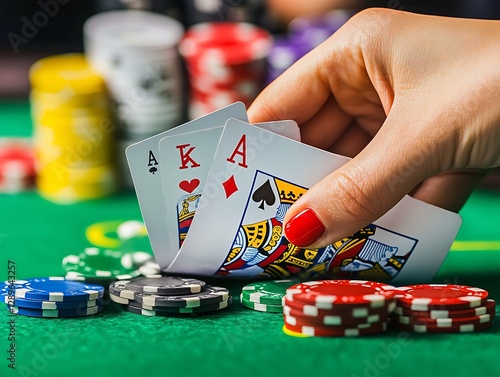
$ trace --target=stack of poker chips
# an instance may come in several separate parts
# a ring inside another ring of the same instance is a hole
[[[204,281],[191,278],[158,275],[154,276],[136,278],[129,281],[117,281],[110,284],[109,289],[109,295],[111,300],[124,306],[129,312],[146,316],[172,316],[178,314],[206,313],[224,309],[232,304],[232,298],[226,288],[207,285]]]
[[[395,309],[395,287],[381,283],[376,282],[352,280],[323,280],[300,283],[287,289],[284,301],[284,324],[283,331],[288,335],[301,337],[306,336],[328,336],[341,337],[371,335],[386,331],[390,314]]]
[[[401,287],[397,287],[396,308],[392,316],[392,325],[397,330],[421,333],[453,333],[474,332],[489,329],[493,324],[497,305],[493,299],[488,299],[488,292],[482,288],[450,284],[421,284]]]
[[[33,317],[48,318],[58,318],[81,317],[97,314],[103,310],[103,301],[104,287],[99,285],[84,284],[79,282],[69,281],[61,277],[49,277],[45,278],[36,278],[6,282],[0,287],[0,294],[3,300],[7,305],[7,310],[13,314]]]
[[[170,17],[152,12],[133,10],[123,10],[98,13],[87,20],[84,25],[84,40],[85,52],[93,67],[102,74],[106,81],[113,101],[113,109],[119,124],[118,155],[124,186],[133,187],[125,157],[125,149],[131,144],[176,126],[182,122],[185,116],[185,101],[184,74],[178,50],[178,43],[184,32],[182,24]]]
[[[219,109],[232,103],[240,101],[249,106],[263,87],[266,79],[266,58],[271,45],[271,37],[268,32],[261,28],[247,23],[227,22],[197,24],[189,28],[179,45],[180,52],[187,64],[190,93],[188,109],[188,114],[191,119],[197,118]]]
[[[298,283],[299,281],[295,279],[288,279],[286,280],[263,281],[249,284],[243,287],[240,297],[241,304],[246,308],[258,311],[270,313],[283,313],[283,301],[287,288]]]
[[[33,150],[31,142],[26,139],[16,138],[5,138],[0,140],[0,193],[17,193],[31,189],[34,185],[35,173]]]
[[[66,54],[48,57],[38,61],[30,68],[31,94],[31,109],[34,128],[34,146],[37,175],[37,186],[41,195],[47,199],[59,203],[67,204],[105,196],[115,191],[117,187],[117,179],[115,163],[115,125],[111,116],[109,102],[104,81],[100,75],[92,69],[82,54]]]

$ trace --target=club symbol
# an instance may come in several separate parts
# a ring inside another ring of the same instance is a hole
[[[153,168],[152,166],[149,170],[150,173],[154,175],[157,171],[158,170],[157,168],[153,166]]]

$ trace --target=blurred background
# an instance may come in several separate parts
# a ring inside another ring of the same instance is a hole
[[[123,152],[128,145],[237,101],[242,101],[248,106],[262,88],[339,28],[355,13],[362,9],[375,6],[428,14],[458,17],[500,19],[500,2],[493,0],[456,0],[444,1],[390,0],[386,1],[338,0],[166,0],[47,0],[16,2],[11,0],[2,3],[0,14],[0,182],[0,192],[9,193],[36,189],[48,200],[63,204],[100,197],[132,187]],[[483,185],[494,188],[500,187],[499,173],[494,171]]]

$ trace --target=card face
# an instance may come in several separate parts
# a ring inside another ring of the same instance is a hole
[[[168,235],[171,234],[169,250],[175,249],[179,250],[188,232],[200,200],[202,190],[204,186],[224,127],[210,129],[197,131],[179,135],[169,136],[162,139],[159,144],[162,183],[165,202]],[[295,121],[286,121],[266,122],[254,124],[258,127],[300,142],[300,129]],[[248,142],[258,148],[260,142],[256,139]]]
[[[297,248],[284,237],[282,224],[286,211],[309,188],[328,174],[346,163],[349,159],[289,139],[237,120],[229,120],[225,127],[190,230],[177,256],[167,270],[171,272],[238,277],[262,276],[280,278],[296,275],[306,278],[328,275],[334,277],[379,280],[395,283],[430,280],[434,276],[448,252],[461,224],[460,216],[419,201],[407,196],[384,216],[350,236],[324,248],[311,250]],[[247,143],[249,139],[260,140],[261,144],[255,147]]]
[[[235,103],[222,109],[159,134],[128,147],[126,151],[126,155],[144,222],[146,226],[155,258],[162,269],[168,266],[179,250],[170,249],[170,236],[167,231],[167,225],[162,184],[161,180],[160,157],[158,146],[160,140],[167,136],[181,134],[189,132],[223,126],[229,118],[233,118],[247,121],[246,109],[243,103]]]
[[[165,199],[166,219],[166,224],[170,239],[169,250],[179,250],[186,236],[198,205],[205,182],[224,127],[215,128],[162,138],[159,144],[160,157],[161,161],[163,194]]]

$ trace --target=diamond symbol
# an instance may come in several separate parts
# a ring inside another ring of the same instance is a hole
[[[238,191],[238,188],[235,181],[234,176],[233,174],[231,177],[224,182],[223,181],[222,185],[224,188],[226,196],[226,198],[228,198],[237,191]]]

